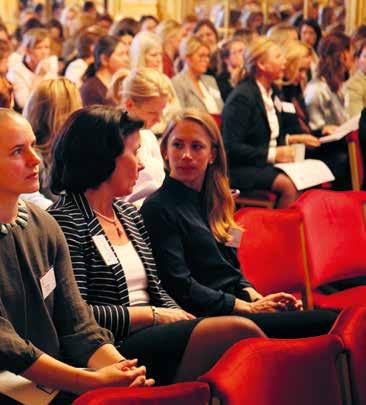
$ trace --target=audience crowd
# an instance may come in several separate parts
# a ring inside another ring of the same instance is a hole
[[[230,9],[229,31],[222,35],[223,8],[218,5],[210,15],[187,15],[181,23],[172,19],[160,21],[153,15],[115,20],[111,15],[99,13],[93,1],[85,1],[83,8],[54,6],[48,21],[42,6],[22,10],[18,28],[11,34],[0,20],[0,309],[0,362],[4,369],[59,390],[55,403],[69,403],[78,395],[93,388],[112,386],[143,386],[193,380],[212,367],[228,347],[246,337],[305,337],[328,333],[338,314],[327,310],[304,311],[301,300],[285,291],[262,296],[245,277],[236,255],[237,242],[234,235],[243,231],[234,221],[235,189],[244,194],[260,190],[276,194],[276,208],[287,208],[301,195],[291,178],[275,165],[295,162],[295,147],[302,143],[306,158],[322,160],[336,177],[330,186],[335,190],[351,190],[351,178],[346,140],[322,144],[322,137],[336,132],[338,127],[362,112],[366,106],[366,26],[359,27],[351,37],[344,33],[344,7],[310,7],[308,20],[293,7],[273,7],[265,24],[261,8],[253,1],[241,10]],[[365,135],[360,132],[360,146],[366,145]]]

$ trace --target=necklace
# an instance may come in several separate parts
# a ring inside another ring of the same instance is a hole
[[[18,202],[18,211],[17,216],[15,220],[9,223],[1,223],[0,221],[0,234],[5,235],[9,233],[10,229],[18,225],[22,227],[20,228],[25,228],[28,222],[28,214],[26,206],[20,202]]]
[[[115,212],[113,210],[113,219],[110,218],[104,215],[98,211],[94,209],[93,208],[94,213],[98,216],[103,219],[107,222],[113,224],[119,237],[120,237],[123,235],[123,231],[118,225],[118,223]]]

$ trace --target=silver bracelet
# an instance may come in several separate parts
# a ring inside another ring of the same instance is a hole
[[[153,318],[153,322],[152,325],[154,326],[159,325],[159,316],[157,308],[155,306],[151,306]]]

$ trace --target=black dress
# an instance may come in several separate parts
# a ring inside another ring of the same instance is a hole
[[[250,302],[249,294],[243,289],[252,285],[241,272],[236,254],[236,250],[216,241],[208,224],[207,213],[203,197],[205,193],[199,193],[177,181],[167,176],[161,188],[144,201],[141,211],[146,227],[150,235],[153,252],[157,263],[160,277],[167,292],[185,309],[198,316],[228,315],[232,314],[236,297]],[[246,314],[245,317],[254,321],[268,336],[282,338],[311,336],[327,333],[337,316],[337,312],[318,310],[313,311]]]

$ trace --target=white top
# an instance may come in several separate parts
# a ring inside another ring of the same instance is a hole
[[[150,299],[147,290],[148,282],[146,273],[142,262],[131,241],[123,245],[113,245],[114,250],[122,266],[125,276],[128,288],[130,304],[130,306],[141,305],[149,305]]]
[[[213,93],[218,91],[217,90],[213,88],[209,88],[204,85],[201,80],[200,81],[199,79],[198,84],[203,95],[203,99],[202,100],[209,114],[220,114],[221,111],[219,109],[217,105],[216,100]],[[217,94],[216,97],[218,96]]]
[[[272,99],[272,90],[268,93],[262,84],[258,81],[256,81],[261,93],[265,108],[271,132],[267,160],[270,163],[274,163],[275,161],[277,143],[277,139],[279,135],[279,124],[274,103]]]
[[[158,140],[152,131],[148,129],[140,130],[140,138],[141,146],[138,152],[138,156],[145,167],[140,173],[132,193],[129,196],[125,197],[125,201],[128,201],[138,206],[142,204],[143,200],[156,190],[161,186],[165,177],[164,166],[164,162],[161,155]]]
[[[88,65],[83,59],[79,58],[70,63],[67,68],[65,72],[65,77],[75,83],[78,88],[80,88],[83,83],[82,78],[85,72],[88,67]]]
[[[33,193],[21,194],[20,197],[22,200],[31,202],[36,205],[45,210],[47,210],[47,208],[53,204],[53,201],[47,198],[42,194],[38,191]]]
[[[44,64],[48,72],[42,76],[38,76],[33,72],[21,61],[10,66],[7,76],[8,80],[12,83],[14,90],[14,96],[17,103],[21,109],[23,109],[30,96],[35,84],[38,84],[39,80],[53,79],[57,78],[58,66],[57,56],[52,56],[48,58],[40,62],[40,63]]]

